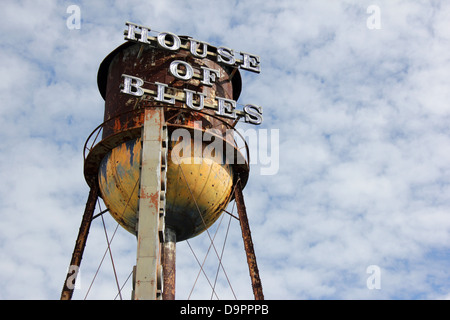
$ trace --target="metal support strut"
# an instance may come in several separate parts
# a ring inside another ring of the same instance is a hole
[[[76,278],[81,262],[89,231],[96,203],[98,196],[98,186],[99,185],[95,184],[90,190],[88,198],[83,216],[75,246],[69,268],[63,288],[61,295],[61,300],[71,300],[73,293]]]
[[[239,179],[238,179],[235,190],[235,199],[237,206],[242,233],[247,259],[252,285],[255,300],[264,300],[261,281],[259,275],[252,239],[243,196],[241,183]]]
[[[137,226],[137,253],[136,266],[134,270],[133,292],[132,297],[136,300],[156,300],[162,298],[162,290],[161,245],[164,241],[165,192],[166,184],[167,147],[167,128],[164,124],[164,112],[162,107],[148,107],[145,111],[145,119],[141,137],[142,145],[138,217]]]
[[[175,300],[176,259],[176,232],[171,228],[166,226],[165,231],[165,237],[164,241],[162,258],[163,274],[163,300]]]

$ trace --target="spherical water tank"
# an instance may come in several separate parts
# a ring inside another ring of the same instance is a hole
[[[189,160],[183,159],[175,164],[172,160],[171,152],[174,144],[170,144],[168,157],[167,176],[166,213],[165,224],[176,231],[177,241],[185,240],[202,232],[214,223],[228,204],[232,196],[233,182],[233,172],[230,165],[217,163],[214,159],[202,158],[200,164],[196,164],[193,157]],[[137,217],[141,151],[141,137],[123,143],[115,148],[104,157],[101,163],[98,178],[102,197],[112,216],[128,231],[135,233]]]

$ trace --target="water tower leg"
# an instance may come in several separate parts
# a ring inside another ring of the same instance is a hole
[[[66,277],[61,295],[61,300],[71,300],[73,293],[75,281],[81,262],[89,231],[96,203],[98,196],[98,187],[95,183],[94,185],[90,190],[88,198],[83,216],[72,257],[70,264],[69,271]]]
[[[165,236],[163,248],[162,262],[163,272],[163,300],[175,300],[175,290],[176,268],[176,234],[174,230],[166,226],[165,231]]]
[[[138,219],[137,226],[137,256],[135,273],[134,294],[134,299],[139,300],[155,300],[160,298],[160,288],[157,286],[162,282],[159,280],[161,239],[160,234],[161,228],[160,217],[162,190],[161,191],[162,151],[163,131],[164,119],[163,108],[153,107],[145,109],[145,117],[142,138],[142,153],[140,183]]]
[[[248,220],[240,180],[238,180],[235,190],[235,199],[237,206],[244,244],[245,252],[246,250],[247,259],[255,300],[264,300],[264,297],[256,259]]]

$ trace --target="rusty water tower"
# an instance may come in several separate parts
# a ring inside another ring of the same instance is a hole
[[[219,63],[211,57],[197,57],[187,49],[172,50],[156,45],[149,45],[140,41],[127,41],[109,54],[100,65],[98,73],[98,88],[105,101],[104,122],[92,132],[86,143],[84,173],[90,192],[71,263],[79,267],[97,197],[101,197],[113,218],[125,229],[137,237],[137,261],[134,270],[133,299],[175,299],[175,243],[194,237],[203,232],[217,220],[233,198],[237,204],[252,283],[256,300],[263,297],[242,195],[249,176],[248,147],[242,153],[236,140],[240,138],[234,128],[239,117],[220,117],[214,108],[201,108],[197,105],[213,106],[218,97],[236,101],[241,93],[241,77],[238,69]],[[124,75],[132,75],[131,79],[140,79],[139,87],[145,88],[146,95],[124,94]],[[190,81],[185,81],[188,71],[185,66],[191,66],[193,70],[218,70],[216,82],[205,84],[198,73],[192,73]],[[61,299],[70,299],[73,291],[67,281],[72,274],[68,273]],[[220,147],[211,152],[205,152],[213,138]],[[175,61],[179,62],[177,71],[181,77],[169,72]],[[195,92],[190,103],[191,108],[187,107],[186,92]],[[177,36],[178,40],[189,42],[189,37]],[[217,55],[217,48],[209,46],[208,50]],[[176,152],[184,142],[183,153]]]

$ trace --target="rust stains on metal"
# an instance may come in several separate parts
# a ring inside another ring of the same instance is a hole
[[[163,300],[175,300],[175,291],[176,269],[176,234],[174,230],[170,228],[165,228],[165,241],[163,245],[162,257],[163,277]]]
[[[250,276],[251,278],[253,291],[255,300],[264,300],[261,281],[259,276],[259,272],[256,260],[250,229],[243,196],[241,183],[239,179],[236,184],[235,193],[235,199],[237,206],[242,233],[242,235],[244,242],[244,246],[246,253]]]
[[[70,264],[70,269],[74,269],[73,267],[79,268],[81,262],[89,231],[96,203],[98,196],[98,186],[94,185],[90,190],[88,198],[79,231],[72,257]],[[74,272],[69,272],[66,277],[61,295],[61,300],[69,300],[72,298],[76,276],[76,269]]]
[[[148,108],[147,110],[146,108],[145,117],[145,121],[149,121],[155,117],[159,116],[159,111],[154,109],[155,108]]]
[[[156,208],[158,207],[159,199],[160,197],[159,192],[153,193],[146,193],[142,191],[140,195],[140,198],[143,199],[149,199],[149,207]]]

